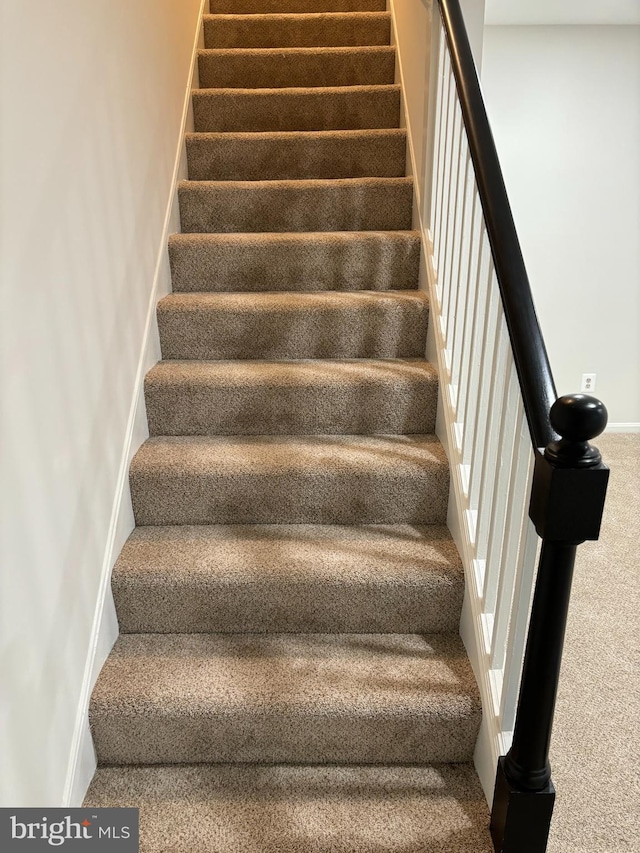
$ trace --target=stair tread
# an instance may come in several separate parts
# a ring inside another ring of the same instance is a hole
[[[161,299],[158,305],[160,311],[226,310],[250,313],[268,311],[324,311],[328,309],[346,310],[366,310],[370,306],[385,304],[428,304],[428,296],[424,291],[414,290],[384,291],[317,291],[312,293],[291,291],[250,293],[231,292],[227,293],[171,293]]]
[[[348,46],[327,46],[311,47],[305,46],[283,47],[246,47],[224,48],[199,48],[198,52],[199,56],[219,56],[223,58],[263,57],[293,57],[303,59],[316,57],[325,59],[332,56],[367,55],[376,56],[395,56],[395,47],[390,45],[350,45]]]
[[[169,236],[169,244],[174,246],[185,245],[212,245],[216,246],[238,244],[243,252],[248,245],[257,243],[270,245],[295,244],[298,251],[299,244],[322,243],[343,243],[395,241],[409,241],[413,243],[420,239],[420,232],[413,230],[390,230],[373,232],[366,231],[308,232],[242,232],[220,233],[174,233]]]
[[[185,134],[185,138],[190,141],[194,140],[215,142],[232,141],[253,141],[272,140],[280,142],[297,139],[310,141],[335,139],[347,141],[361,139],[394,138],[406,139],[407,131],[403,128],[354,128],[352,129],[338,129],[311,131],[251,131],[195,132]]]
[[[162,705],[165,713],[182,711],[201,714],[216,710],[254,713],[259,706],[265,714],[288,710],[367,715],[394,712],[401,714],[422,713],[454,717],[477,713],[478,707],[477,688],[460,638],[452,634],[416,635],[382,634],[144,634],[120,635],[98,679],[92,697],[92,715],[103,710],[131,714],[137,706],[141,711]]]
[[[448,470],[446,456],[440,443],[434,435],[386,436],[326,436],[162,436],[147,438],[130,463],[132,476],[148,471],[184,476],[190,474],[206,476],[213,474],[275,474],[280,476],[303,469],[310,475],[316,474],[321,480],[328,475],[360,471],[374,477],[389,476],[392,480],[402,475],[418,474],[426,468]]]
[[[240,19],[238,15],[229,12],[223,13],[219,12],[202,14],[204,23],[211,21],[220,22],[234,21],[261,24],[277,21],[282,23],[299,21],[303,22],[336,21],[346,21],[363,22],[370,19],[383,20],[390,20],[391,16],[389,11],[366,11],[361,10],[355,11],[289,12],[285,11],[261,13],[244,13]]]
[[[339,584],[368,584],[387,586],[391,583],[406,583],[413,587],[432,583],[434,574],[458,580],[462,573],[461,561],[448,529],[441,525],[219,525],[134,528],[113,569],[114,579],[136,576],[158,582],[167,577],[190,576],[209,585],[254,583],[276,579],[302,581],[311,578]]]
[[[147,374],[145,381],[147,385],[173,384],[190,386],[195,384],[234,388],[239,384],[262,388],[266,385],[305,387],[310,388],[350,385],[360,387],[375,384],[388,384],[400,381],[419,382],[426,378],[437,381],[437,372],[434,366],[424,359],[407,358],[403,359],[302,359],[280,360],[166,360],[158,362]]]
[[[135,528],[114,566],[112,584],[121,631],[256,633],[287,632],[428,633],[456,630],[460,618],[464,581],[461,561],[447,528],[441,525],[228,525]]]
[[[105,763],[175,763],[200,761],[271,762],[294,763],[422,763],[470,760],[480,720],[479,694],[460,638],[453,634],[413,635],[383,634],[286,634],[120,634],[95,684],[90,707],[90,718],[99,760]]]
[[[257,88],[249,87],[202,86],[191,91],[192,97],[196,99],[214,98],[223,95],[227,95],[231,98],[247,98],[256,100],[266,98],[280,97],[284,99],[301,96],[316,99],[328,96],[333,96],[344,98],[355,95],[363,95],[367,97],[392,93],[400,95],[401,91],[400,83],[367,83],[347,86],[274,86]],[[359,126],[351,129],[364,129]]]
[[[279,189],[302,192],[306,189],[330,189],[336,187],[342,187],[346,188],[358,186],[388,188],[413,186],[413,178],[404,176],[386,177],[377,177],[334,178],[308,179],[283,179],[252,181],[233,180],[221,181],[199,181],[183,180],[178,183],[178,188],[185,191],[202,189],[216,191],[228,189],[235,190],[245,190],[251,193],[258,193],[262,190]]]
[[[472,764],[419,767],[319,767],[211,766],[119,767],[99,768],[86,796],[85,807],[139,807],[142,848],[149,853],[194,853],[328,853],[408,853],[409,849],[425,853],[494,853],[488,829],[488,808]]]

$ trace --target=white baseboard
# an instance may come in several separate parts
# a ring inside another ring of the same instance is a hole
[[[118,624],[110,587],[111,572],[116,559],[134,526],[134,520],[129,487],[128,472],[131,458],[148,436],[148,431],[144,395],[144,378],[147,372],[160,358],[160,348],[155,316],[157,300],[172,290],[167,248],[168,235],[180,230],[179,212],[176,189],[177,182],[187,176],[186,155],[184,141],[185,133],[193,130],[193,116],[190,90],[198,87],[197,50],[203,46],[202,17],[209,0],[201,0],[197,28],[191,55],[190,73],[186,89],[173,173],[149,300],[140,354],[117,481],[91,633],[63,796],[63,807],[77,807],[81,805],[96,768],[96,760],[88,720],[89,701],[96,679],[118,635]]]
[[[605,434],[610,433],[640,433],[640,423],[634,422],[629,422],[627,423],[609,423],[605,431]],[[593,441],[597,444],[597,438]]]

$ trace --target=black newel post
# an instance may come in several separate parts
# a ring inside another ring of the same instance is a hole
[[[529,514],[542,540],[542,546],[531,614],[512,745],[508,753],[499,759],[491,818],[491,833],[496,853],[545,853],[555,798],[549,762],[549,750],[576,550],[581,541],[598,539],[609,471],[602,463],[600,452],[588,442],[603,431],[608,420],[604,404],[592,397],[576,394],[559,398],[551,408],[550,423],[561,439],[548,445],[543,454],[537,452]]]

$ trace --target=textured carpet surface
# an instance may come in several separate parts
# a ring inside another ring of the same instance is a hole
[[[417,291],[372,292],[281,293],[256,293],[252,294],[210,293],[170,294],[158,304],[157,315],[163,359],[236,359],[383,358],[420,357],[424,355],[428,316],[428,304],[425,294]]]
[[[136,523],[142,525],[241,523],[293,523],[328,524],[395,523],[429,524],[445,522],[449,483],[449,470],[443,448],[434,436],[166,436],[147,439],[130,464],[130,485]]]
[[[284,853],[494,853],[486,827],[486,805],[478,781],[469,765],[439,765],[426,768],[392,767],[117,767],[99,769],[88,793],[86,805],[93,807],[122,806],[139,807],[142,832],[141,853]]]
[[[89,716],[99,767],[87,796],[86,805],[140,807],[142,853],[436,853],[490,853],[487,809],[471,762],[482,715],[478,690],[458,632],[464,594],[463,566],[445,524],[449,489],[448,461],[434,433],[438,376],[425,357],[429,302],[418,286],[420,235],[412,229],[413,184],[405,175],[407,136],[400,124],[400,88],[394,81],[396,59],[385,0],[212,0],[198,57],[201,88],[193,92],[194,132],[186,136],[188,179],[178,185],[181,231],[168,242],[173,291],[157,305],[162,360],[147,373],[144,390],[150,435],[129,464],[131,495],[136,525],[114,567],[111,584],[121,633],[93,688]]]
[[[609,489],[600,540],[579,546],[551,749],[551,762],[557,797],[548,853],[634,853],[640,852],[640,634],[638,630],[640,607],[640,573],[638,569],[638,542],[640,538],[640,434],[606,434],[595,440],[611,470]]]
[[[368,290],[413,289],[417,280],[420,251],[420,234],[411,231],[391,232],[266,233],[252,234],[173,234],[168,244],[172,271],[173,290],[185,292],[198,291],[295,291]]]
[[[437,398],[437,373],[429,362],[417,359],[333,360],[310,359],[301,361],[162,361],[147,374],[145,381],[145,400],[150,433],[154,435],[232,434],[409,434],[434,432]]]
[[[245,632],[430,633],[457,630],[463,594],[463,575],[460,560],[446,528],[403,525],[346,526],[276,525],[234,525],[222,526],[136,527],[114,567],[112,586],[121,628],[125,632]]]
[[[394,83],[395,67],[395,48],[388,46],[357,46],[353,47],[285,48],[267,48],[203,49],[199,51],[198,60],[200,85],[205,88],[277,88],[284,87],[381,85]]]
[[[196,131],[290,131],[375,128],[398,128],[400,112],[400,87],[396,85],[369,85],[365,86],[298,88],[196,90],[193,94],[194,122]]]
[[[302,47],[374,45],[388,45],[390,38],[390,14],[386,12],[357,12],[353,13],[331,13],[255,15],[204,15],[205,48],[233,48],[238,46],[263,48],[284,47]]]
[[[210,13],[215,14],[259,14],[292,13],[352,12],[386,11],[386,0],[210,0]]]
[[[393,129],[326,131],[196,134],[187,134],[186,143],[190,178],[194,180],[268,180],[291,179],[328,179],[362,177],[397,177],[405,175],[406,131]]]
[[[227,762],[310,764],[335,763],[394,764],[471,761],[481,715],[476,685],[461,640],[452,634],[418,635],[378,634],[241,634],[236,636],[209,634],[121,634],[93,690],[90,716],[95,746],[104,764]]]
[[[412,225],[413,182],[411,178],[376,178],[371,177],[328,180],[228,181],[186,181],[179,184],[178,191],[182,232],[340,231],[368,231],[409,230]]]

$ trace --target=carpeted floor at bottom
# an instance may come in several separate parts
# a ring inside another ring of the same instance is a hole
[[[184,766],[106,767],[98,770],[84,802],[87,807],[140,807],[141,853],[290,853],[481,853],[493,853],[488,831],[488,810],[474,770],[470,765],[440,765],[429,767],[334,767],[224,766]]]

